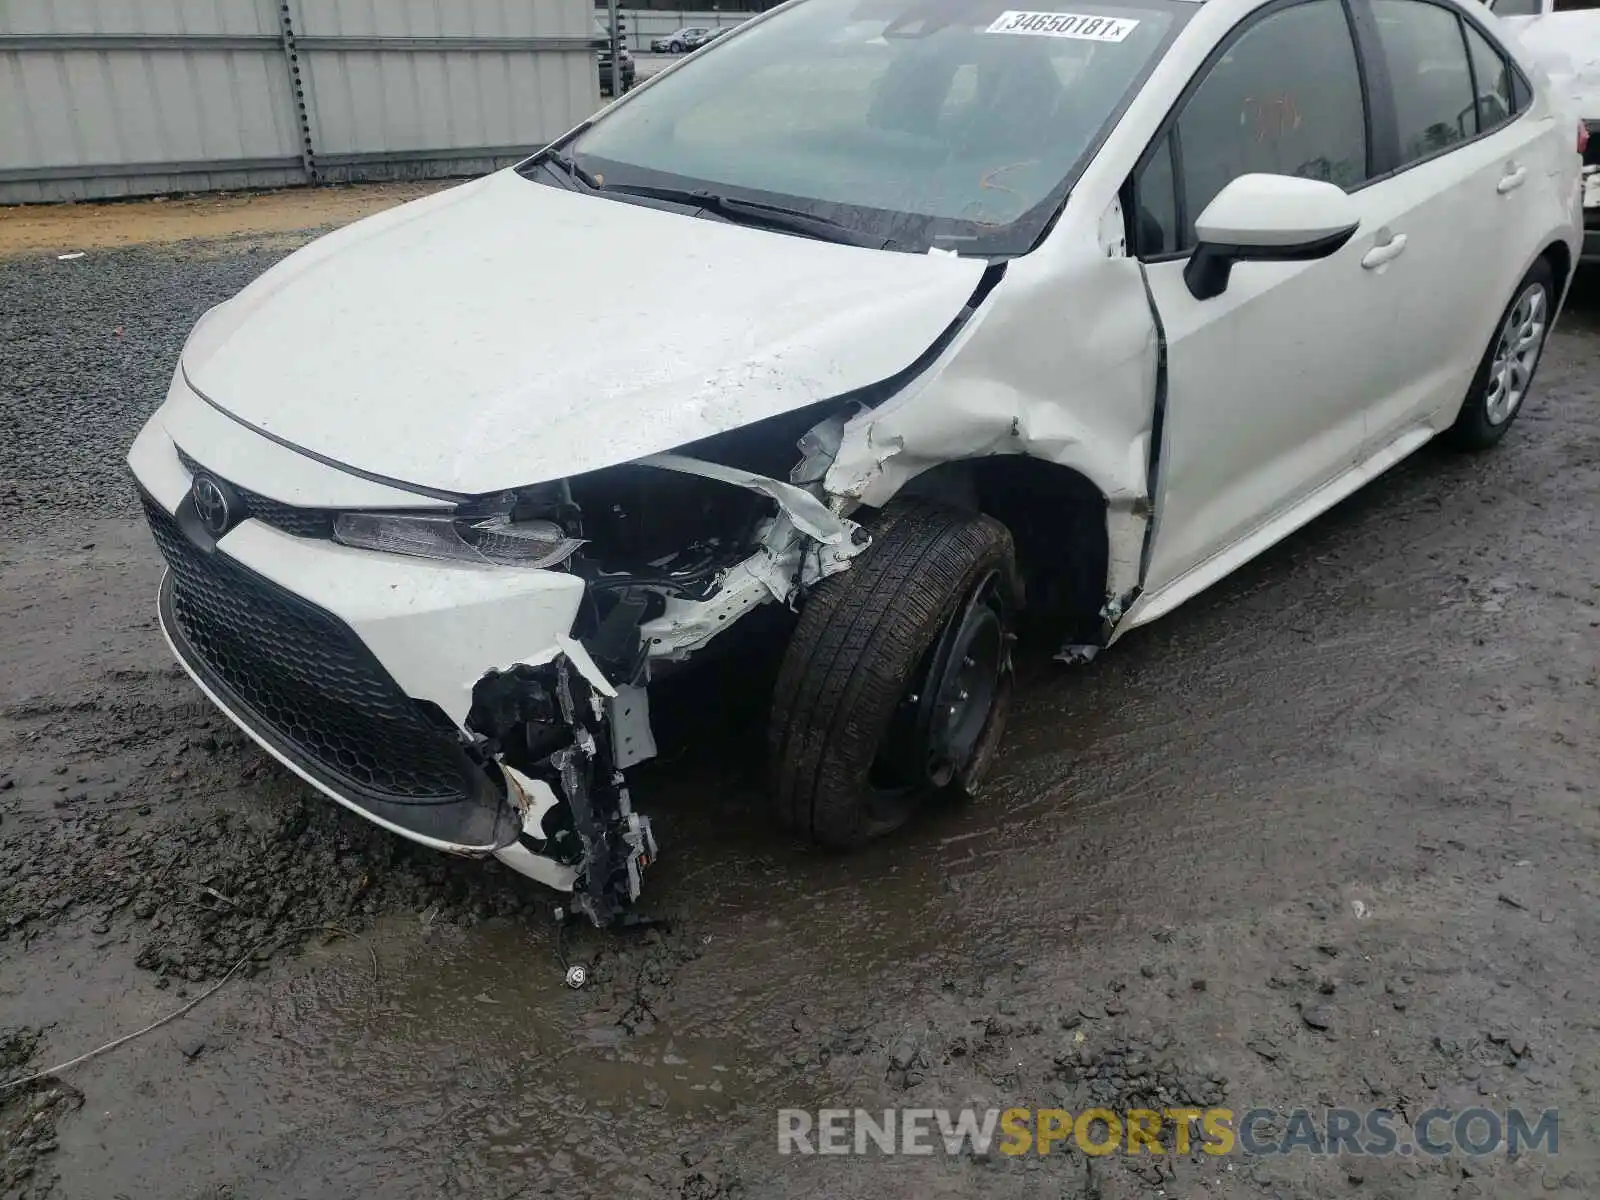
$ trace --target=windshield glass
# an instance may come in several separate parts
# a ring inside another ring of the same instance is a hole
[[[1025,253],[1034,245],[1105,133],[1193,9],[1181,0],[1143,0],[1114,4],[1034,0],[1042,9],[1010,9],[1003,0],[805,0],[735,32],[599,119],[562,149],[603,190],[640,186],[697,191],[801,211],[913,252],[935,248],[997,256]]]

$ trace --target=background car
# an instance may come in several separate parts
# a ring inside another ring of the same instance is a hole
[[[1583,200],[1585,235],[1582,262],[1600,263],[1600,13],[1591,0],[1492,0],[1491,10],[1550,75],[1554,93],[1584,125],[1588,136],[1583,150],[1584,176]]]
[[[651,52],[679,54],[697,48],[706,41],[713,31],[706,27],[686,27],[666,36],[652,39]]]

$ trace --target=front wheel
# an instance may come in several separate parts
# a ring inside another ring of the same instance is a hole
[[[1479,450],[1493,446],[1504,436],[1525,401],[1544,348],[1555,307],[1555,277],[1549,261],[1541,257],[1516,288],[1482,360],[1457,419],[1447,433],[1448,441],[1460,449]]]
[[[819,845],[850,849],[900,827],[926,798],[943,791],[970,794],[976,790],[997,751],[1010,702],[1011,644],[1019,591],[1010,532],[990,518],[919,500],[894,501],[867,524],[874,542],[847,570],[824,581],[812,592],[789,644],[777,681],[769,729],[769,760],[776,813],[784,825]]]
[[[676,55],[684,52],[684,46],[681,42],[673,41],[669,47],[669,53]]]

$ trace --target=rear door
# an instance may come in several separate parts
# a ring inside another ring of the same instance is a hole
[[[1530,93],[1501,48],[1484,29],[1452,5],[1431,0],[1369,0],[1370,21],[1362,27],[1370,46],[1368,60],[1389,103],[1381,115],[1390,118],[1394,162],[1376,184],[1393,198],[1392,226],[1405,243],[1392,268],[1401,299],[1400,336],[1390,348],[1400,383],[1372,410],[1367,450],[1373,453],[1415,428],[1455,414],[1512,291],[1534,253],[1544,217],[1543,190],[1549,183],[1551,122],[1527,112]]]

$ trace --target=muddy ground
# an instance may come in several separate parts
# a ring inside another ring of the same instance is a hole
[[[36,253],[73,254],[119,247],[223,239],[271,242],[284,234],[293,243],[303,242],[306,229],[345,223],[452,185],[450,180],[203,194],[113,203],[79,203],[0,206],[0,258]]]
[[[1582,280],[1529,408],[1499,450],[1471,459],[1429,449],[1194,603],[1080,669],[1028,655],[1001,769],[970,809],[935,813],[892,842],[846,860],[805,853],[776,833],[761,811],[755,707],[731,690],[687,741],[635,780],[664,845],[647,894],[662,927],[625,936],[555,930],[551,898],[505,872],[418,852],[336,811],[232,731],[170,663],[152,615],[159,564],[119,465],[129,440],[159,399],[190,321],[283,253],[251,230],[213,242],[96,251],[70,262],[24,247],[0,266],[0,1080],[45,1067],[157,1020],[245,965],[187,1015],[88,1063],[0,1098],[0,1197],[588,1197],[1318,1197],[1591,1196],[1600,1191],[1600,872],[1600,280]],[[780,1157],[777,1108],[1140,1104],[1394,1108],[1408,1121],[1433,1104],[1560,1109],[1560,1153],[1477,1159],[1253,1157]],[[563,963],[590,967],[588,988],[564,987]]]

